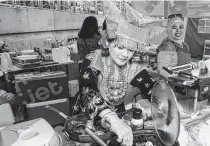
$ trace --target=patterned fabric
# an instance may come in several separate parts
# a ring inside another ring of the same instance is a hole
[[[79,83],[80,85],[81,95],[78,100],[77,104],[74,107],[75,112],[76,110],[76,114],[83,113],[89,113],[91,118],[95,120],[95,121],[100,120],[99,116],[100,112],[106,109],[110,109],[113,111],[117,112],[121,112],[126,108],[122,107],[124,106],[124,101],[126,97],[126,94],[124,97],[121,101],[117,103],[111,101],[105,97],[103,93],[103,88],[99,85],[102,85],[103,80],[103,76],[102,75],[107,71],[103,71],[103,63],[102,59],[106,57],[101,57],[100,53],[100,57],[97,56],[93,57],[93,60],[88,60],[88,59],[84,61],[80,75]],[[139,64],[139,67],[135,67],[136,71],[132,73],[129,74],[133,74],[128,89],[131,89],[131,87],[138,87],[141,91],[143,95],[149,98],[150,98],[151,90],[154,84],[153,80],[145,69],[143,71]],[[97,65],[93,65],[94,61],[96,61]],[[129,90],[125,92],[129,93]]]
[[[183,65],[187,64],[191,62],[191,56],[189,52],[189,48],[188,48],[187,44],[183,43],[183,48],[177,44],[173,42],[173,43],[175,46],[175,47],[177,54],[177,66]]]

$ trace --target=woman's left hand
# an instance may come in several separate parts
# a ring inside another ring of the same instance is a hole
[[[1,96],[1,97],[5,98],[9,103],[15,103],[16,99],[15,98],[15,94],[11,93],[6,93]]]

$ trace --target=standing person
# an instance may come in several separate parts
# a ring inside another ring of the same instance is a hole
[[[182,15],[180,14],[173,14],[168,16],[168,20],[167,33],[168,37],[165,39],[163,41],[158,47],[157,50],[157,61],[158,71],[161,76],[167,79],[170,74],[163,69],[162,67],[166,67],[167,68],[180,66],[190,64],[191,62],[191,54],[190,54],[188,45],[184,42],[184,19]]]
[[[78,34],[77,46],[78,48],[78,60],[81,61],[84,59],[86,55],[99,48],[99,47],[98,43],[101,38],[101,35],[98,29],[98,23],[97,19],[93,16],[90,16],[86,17],[82,25],[81,29]]]

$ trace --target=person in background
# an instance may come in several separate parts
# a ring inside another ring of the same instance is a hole
[[[188,45],[184,42],[184,19],[182,15],[180,14],[173,14],[168,16],[168,20],[167,33],[168,37],[165,39],[163,41],[158,47],[157,50],[157,65],[159,74],[163,77],[167,79],[170,74],[161,67],[165,67],[167,68],[179,66],[189,64],[191,63],[191,54],[190,54]]]
[[[81,61],[85,58],[86,55],[99,48],[99,44],[98,43],[101,38],[101,35],[98,29],[98,23],[97,19],[93,16],[90,16],[86,17],[82,25],[81,29],[78,34],[77,44],[78,50],[78,60]]]
[[[3,41],[0,41],[0,53],[7,52],[9,52],[9,48],[7,44]]]
[[[191,54],[190,54],[188,45],[184,42],[184,19],[182,15],[180,14],[173,14],[168,16],[168,22],[167,31],[168,37],[161,43],[157,49],[157,60],[158,70],[161,76],[167,79],[171,75],[166,71],[161,67],[173,68],[186,65],[191,64]],[[181,146],[188,145],[200,145],[205,146],[210,144],[210,142],[208,136],[207,136],[210,130],[210,126],[208,124],[204,124],[203,120],[205,123],[209,123],[209,119],[202,120],[204,119],[202,119],[200,123],[195,126],[193,126],[186,128],[182,127],[180,130],[180,134],[179,137],[184,144],[180,144]],[[173,83],[170,84],[175,90],[176,91],[175,93],[178,101],[190,97],[186,97],[186,95],[182,93],[185,89],[184,87],[180,87],[175,89]],[[178,106],[179,112],[181,116],[185,116],[188,111],[188,107],[186,107],[180,104],[178,104]],[[194,95],[195,91],[193,91],[197,88],[193,89],[193,88],[188,91],[189,96],[190,95]],[[189,68],[185,71],[188,73],[193,69]],[[192,118],[194,113],[193,113],[188,113]],[[181,120],[181,125],[185,125],[187,123],[183,124]],[[204,134],[203,130],[207,132]]]
[[[0,105],[6,103],[11,103],[11,104],[15,103],[15,95],[13,93],[9,93],[4,90],[3,91],[2,84],[1,82],[0,85]],[[7,44],[3,41],[0,41],[0,53],[9,52],[9,48]],[[3,72],[0,71],[0,77],[3,76]]]

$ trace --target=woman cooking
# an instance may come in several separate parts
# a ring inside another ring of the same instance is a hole
[[[104,47],[104,48],[108,48],[107,52],[102,52],[101,50],[97,50],[93,53],[88,55],[82,65],[81,76],[79,83],[80,83],[80,89],[82,89],[81,98],[77,101],[78,105],[75,106],[75,110],[79,113],[82,112],[89,113],[92,120],[96,123],[99,121],[101,122],[103,127],[109,128],[109,130],[116,134],[118,138],[117,141],[123,145],[128,146],[132,146],[133,140],[133,136],[131,128],[118,117],[117,113],[125,110],[125,106],[124,102],[130,98],[129,93],[135,87],[140,89],[142,94],[147,97],[150,96],[151,92],[154,82],[148,73],[146,69],[145,69],[133,59],[136,52],[142,46],[141,41],[135,39],[138,34],[134,32],[131,27],[122,17],[118,11],[115,13],[115,17],[108,15],[106,21],[107,26],[106,33],[103,33],[102,40],[100,41]],[[110,10],[110,6],[105,7],[105,14],[107,14],[106,8]]]

